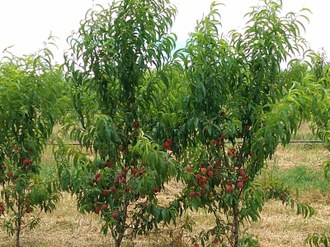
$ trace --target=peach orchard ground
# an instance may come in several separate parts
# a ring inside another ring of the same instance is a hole
[[[301,216],[296,216],[294,211],[284,206],[278,201],[269,201],[264,207],[260,221],[246,225],[250,234],[259,236],[259,246],[264,247],[291,247],[303,246],[304,240],[309,233],[316,232],[322,233],[330,230],[330,194],[328,189],[326,193],[313,189],[302,193],[299,198],[301,202],[307,202],[317,210],[317,214],[313,217],[309,219],[305,219]],[[77,247],[92,246],[111,246],[112,242],[110,236],[103,236],[100,232],[100,226],[99,219],[96,215],[88,214],[80,214],[76,209],[75,199],[65,192],[63,198],[56,211],[50,214],[46,214],[42,215],[42,220],[39,226],[31,232],[25,231],[22,236],[21,242],[22,246],[47,247],[58,247],[73,246]],[[170,246],[177,247],[192,246],[188,239],[188,232],[183,230],[182,225],[190,221],[194,222],[193,232],[197,232],[198,229],[211,227],[212,219],[205,212],[201,211],[191,213],[182,219],[177,226],[163,228],[157,233],[152,233],[148,236],[141,237],[133,243],[125,242],[124,246],[135,246],[139,247],[154,246]],[[308,146],[310,145],[292,145],[286,148],[279,147],[272,161],[269,161],[265,173],[274,166],[278,166],[281,169],[285,170],[298,165],[304,165],[316,170],[321,170],[323,161],[330,158],[330,153],[320,145]],[[166,191],[160,196],[160,200],[166,201],[175,193],[179,191],[177,184],[169,184]],[[2,231],[0,234],[0,247],[6,247],[13,246],[14,239],[8,236]]]

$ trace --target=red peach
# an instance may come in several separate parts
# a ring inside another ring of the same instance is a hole
[[[29,165],[33,164],[32,163],[32,160],[28,159],[24,159],[22,162],[22,163],[24,166]]]
[[[228,186],[232,186],[233,184],[233,182],[232,181],[228,181],[227,184]]]
[[[118,150],[119,152],[123,152],[124,150],[123,146],[121,145],[119,145]]]
[[[206,177],[202,176],[200,179],[200,182],[203,183],[207,183],[208,181]]]
[[[202,174],[206,174],[207,173],[207,169],[203,167],[202,169],[201,167],[201,172]]]
[[[112,162],[108,161],[109,162],[105,162],[103,166],[105,169],[106,167],[109,168],[112,166]]]
[[[243,169],[240,169],[238,172],[239,176],[243,176],[241,177],[245,176],[245,169],[241,168]]]
[[[138,120],[136,120],[138,119],[134,120],[133,125],[134,128],[139,128],[140,125]]]
[[[118,219],[119,217],[119,215],[117,211],[115,211],[112,213],[112,216],[114,219]]]
[[[134,177],[138,172],[136,169],[132,169],[131,172],[131,173]]]
[[[244,183],[242,182],[238,182],[237,185],[238,188],[241,189],[244,187]]]
[[[31,213],[33,210],[33,208],[29,207],[25,209],[26,214],[27,213]]]
[[[231,193],[233,191],[233,187],[231,186],[227,186],[226,188],[226,192],[229,193]]]
[[[192,168],[188,165],[185,169],[187,172],[192,172]]]
[[[13,172],[8,172],[7,175],[7,176],[10,180],[13,176]]]
[[[99,214],[99,213],[101,209],[99,206],[97,207],[96,207],[94,212],[97,214]]]
[[[212,145],[216,145],[217,144],[217,140],[214,139],[210,141],[211,146]]]
[[[103,195],[106,196],[108,195],[108,190],[107,189],[103,189]]]
[[[173,141],[173,140],[169,138],[169,140],[168,138],[166,142],[170,145],[172,145]]]
[[[110,187],[110,191],[113,193],[114,193],[118,190],[117,189],[114,185]]]
[[[100,207],[100,209],[104,211],[107,210],[107,205],[106,204],[102,204]]]
[[[153,190],[154,193],[158,193],[159,192],[159,188],[157,187],[156,186]]]

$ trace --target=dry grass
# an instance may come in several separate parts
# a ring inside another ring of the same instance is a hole
[[[330,160],[330,152],[326,149],[320,144],[302,144],[292,145],[292,144],[285,147],[279,146],[275,154],[269,164],[277,163],[282,169],[287,169],[299,165],[305,165],[314,169],[323,169],[323,162],[326,160]]]
[[[260,222],[252,223],[249,227],[249,233],[257,235],[260,241],[260,246],[271,247],[304,246],[304,240],[309,233],[317,232],[321,233],[325,232],[329,232],[330,226],[330,192],[324,193],[320,193],[320,191],[312,189],[301,194],[299,198],[300,201],[307,203],[315,208],[317,213],[314,217],[308,219],[295,215],[295,212],[289,207],[285,207],[280,201],[270,201],[264,206]],[[269,163],[269,168],[274,165],[285,171],[296,166],[301,165],[306,166],[313,170],[323,170],[323,162],[330,159],[330,152],[321,145],[290,145],[287,147],[279,147],[273,158]]]
[[[313,133],[311,129],[311,124],[309,122],[306,122],[302,123],[299,129],[293,138],[293,139],[300,140],[313,140],[317,139]]]
[[[315,190],[310,190],[302,195],[301,200],[310,203],[317,211],[316,216],[306,220],[303,217],[295,215],[291,208],[287,208],[278,201],[271,201],[266,204],[263,210],[261,220],[258,222],[246,225],[250,234],[258,236],[260,242],[259,246],[264,247],[290,247],[303,246],[303,242],[309,233],[316,232],[322,233],[330,230],[330,196],[329,192],[321,194]],[[100,225],[99,218],[95,215],[85,214],[81,214],[77,211],[75,201],[69,194],[64,193],[63,198],[56,211],[50,214],[44,214],[40,225],[34,230],[30,232],[25,231],[22,236],[21,242],[23,246],[46,247],[60,247],[73,246],[77,247],[92,246],[112,246],[112,241],[110,236],[103,236],[100,232]],[[135,243],[126,242],[123,246],[129,247],[132,246],[142,247],[147,246],[171,246],[176,247],[191,246],[186,238],[187,234],[180,226],[190,219],[196,223],[194,230],[211,227],[214,220],[204,212],[200,211],[190,214],[191,219],[187,218],[181,220],[177,227],[172,226],[163,229],[159,232],[137,239]],[[279,147],[271,162],[269,162],[269,166],[276,165],[285,170],[298,165],[306,165],[314,169],[321,170],[323,161],[330,158],[330,153],[320,145],[309,146],[303,145],[296,145],[285,148]],[[179,186],[175,184],[170,184],[167,188],[161,199],[164,202],[168,201],[172,195],[179,191]],[[7,236],[4,232],[0,232],[0,247],[6,247],[13,246],[14,239]],[[44,159],[45,163],[51,163],[51,157],[46,155]]]
[[[318,212],[316,216],[309,219],[305,219],[301,216],[296,216],[294,212],[289,208],[285,208],[279,201],[271,201],[265,205],[260,221],[256,223],[252,223],[248,232],[259,236],[260,246],[271,247],[304,246],[304,240],[310,232],[324,232],[330,228],[330,205],[318,202],[317,204],[311,203],[311,205],[315,207]]]
[[[76,209],[75,200],[68,194],[64,193],[61,203],[58,205],[57,210],[50,214],[43,214],[41,224],[34,230],[30,232],[24,232],[21,240],[22,246],[45,246],[57,247],[72,246],[100,246],[109,246],[108,244],[111,240],[109,236],[105,237],[100,233],[100,226],[99,221],[95,215],[80,214]],[[0,246],[3,247],[12,246],[13,240],[2,233],[0,233],[0,239],[2,239]]]

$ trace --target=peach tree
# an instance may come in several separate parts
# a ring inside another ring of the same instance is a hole
[[[308,71],[308,75],[314,79],[324,90],[321,94],[320,92],[318,99],[315,103],[314,107],[311,108],[312,116],[312,124],[314,132],[319,139],[323,141],[326,148],[330,151],[330,84],[330,69],[329,62],[323,54],[317,54],[312,61],[312,69]],[[305,239],[305,243],[311,246],[329,246],[330,242],[330,237],[329,232],[324,232],[322,233],[312,233]],[[324,163],[325,176],[328,181],[330,181],[330,160],[325,160]]]
[[[171,138],[171,149],[178,162],[182,163],[182,179],[186,185],[177,201],[187,209],[206,209],[215,219],[215,226],[200,233],[193,241],[196,245],[226,244],[230,246],[253,245],[256,241],[250,237],[245,237],[242,229],[244,222],[258,220],[265,200],[277,198],[297,209],[297,213],[302,214],[306,217],[313,214],[313,208],[295,201],[290,195],[288,189],[274,184],[264,187],[255,181],[264,166],[267,159],[271,158],[280,143],[289,144],[291,136],[297,129],[301,121],[309,117],[309,108],[316,96],[301,94],[294,86],[303,84],[298,77],[294,77],[295,83],[284,77],[282,66],[285,62],[290,64],[291,56],[305,53],[306,44],[300,33],[304,27],[302,22],[306,17],[303,10],[300,14],[290,13],[281,17],[281,1],[264,1],[259,6],[251,8],[250,12],[246,14],[247,23],[242,32],[232,31],[227,35],[220,34],[220,16],[216,2],[212,4],[210,13],[200,21],[188,40],[185,48],[177,54],[183,67],[181,80],[186,81],[187,89],[182,95],[177,95],[176,105],[182,107],[176,110],[175,121],[170,121],[167,114],[159,115],[163,128],[154,132],[160,139]]]
[[[151,105],[143,95],[150,97],[157,97],[152,89],[160,84],[165,85],[166,77],[165,68],[175,44],[175,37],[169,33],[176,10],[167,0],[146,0],[142,1],[126,0],[118,0],[105,7],[99,6],[95,9],[88,11],[77,32],[69,38],[70,49],[66,54],[65,60],[67,81],[71,84],[71,93],[74,111],[68,115],[66,129],[72,139],[77,141],[81,147],[92,153],[84,155],[64,146],[55,152],[58,163],[58,168],[62,189],[76,194],[79,209],[84,212],[92,212],[99,215],[103,223],[102,232],[106,235],[109,231],[117,247],[124,239],[157,227],[157,222],[163,221],[167,223],[176,217],[176,211],[158,204],[157,194],[163,190],[165,184],[175,173],[175,167],[167,152],[154,142],[150,136],[144,134],[148,111]]]
[[[324,142],[328,150],[330,150],[330,91],[329,93],[330,87],[330,67],[329,63],[322,54],[314,56],[313,65],[312,69],[310,73],[311,73],[314,79],[318,84],[322,85],[325,91],[324,94],[321,94],[318,101],[316,106],[311,109],[313,113],[314,131],[317,136]],[[330,165],[326,165],[326,172],[328,168],[329,170]]]
[[[15,56],[8,52],[4,54],[5,56],[0,62],[0,166],[0,224],[10,236],[15,234],[16,240],[16,247],[20,246],[20,238],[22,230],[26,228],[33,229],[40,221],[40,211],[49,212],[53,210],[60,197],[55,180],[41,173],[41,156],[47,141],[58,118],[59,114],[56,104],[61,96],[62,80],[61,69],[51,63],[52,57],[51,51],[46,48],[37,53],[20,57]]]

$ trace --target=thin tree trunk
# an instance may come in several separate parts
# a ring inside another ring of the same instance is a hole
[[[116,239],[115,242],[115,247],[120,247],[121,243],[121,240],[120,239]]]
[[[123,239],[124,237],[124,235],[125,231],[118,234],[120,235],[115,239],[115,247],[120,247]]]
[[[129,203],[129,201],[126,197],[125,199],[125,204],[123,210],[122,225],[117,226],[117,232],[118,234],[116,239],[115,237],[115,247],[120,247],[123,239],[125,235],[126,229],[127,212]]]
[[[124,233],[125,232],[119,234],[119,235],[115,240],[115,247],[120,247],[123,239],[124,237]]]
[[[233,203],[233,247],[238,247],[239,233],[239,212],[238,205],[235,203]]]
[[[17,229],[16,232],[16,247],[20,247],[20,229]]]
[[[20,247],[20,237],[22,222],[22,214],[20,206],[18,208],[17,228],[16,229],[16,247]]]

